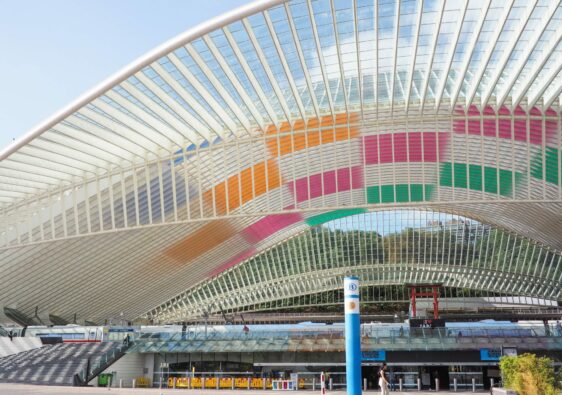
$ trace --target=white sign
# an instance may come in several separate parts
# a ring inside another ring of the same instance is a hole
[[[359,314],[359,282],[357,278],[344,278],[344,308],[345,314]]]

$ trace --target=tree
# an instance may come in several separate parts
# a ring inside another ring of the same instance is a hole
[[[528,353],[518,356],[505,356],[500,359],[500,368],[503,380],[504,387],[515,390],[520,395],[553,395],[558,394],[554,387],[555,376],[552,360],[546,357],[538,357],[533,354]]]

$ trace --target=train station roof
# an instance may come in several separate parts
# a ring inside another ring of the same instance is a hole
[[[301,233],[339,218],[375,211],[408,208],[458,214],[537,244],[532,254],[557,254],[562,247],[562,217],[560,96],[562,92],[562,8],[560,1],[540,0],[390,0],[259,0],[200,25],[163,44],[78,99],[0,153],[0,304],[32,315],[35,309],[71,319],[74,315],[99,322],[117,315],[132,319],[158,308],[191,288]],[[527,273],[540,278],[558,273],[554,266],[538,266]],[[496,276],[507,276],[516,266],[510,265]]]

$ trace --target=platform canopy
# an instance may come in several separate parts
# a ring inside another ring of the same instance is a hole
[[[290,0],[256,1],[185,32],[136,61],[0,152],[0,304],[30,316],[48,313],[70,321],[75,317],[96,322],[118,317],[129,319],[169,313],[185,292],[299,234],[325,228],[327,218],[410,208],[462,216],[535,245],[529,254],[546,254],[557,262],[562,243],[562,139],[560,98],[562,91],[562,8],[560,1],[544,0]],[[507,287],[504,294],[560,298],[558,271],[537,258],[541,265],[525,266],[527,275],[551,281],[556,289]],[[503,280],[520,269],[511,263],[485,274]],[[373,270],[393,270],[382,261]]]

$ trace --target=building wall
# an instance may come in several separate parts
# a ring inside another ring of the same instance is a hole
[[[147,360],[153,363],[153,355],[150,354],[129,353],[125,355],[112,365],[107,368],[103,373],[115,373],[112,384],[113,387],[119,387],[119,381],[122,380],[123,387],[132,387],[132,380],[142,376],[152,378],[152,372],[148,369],[147,371],[146,366]],[[88,384],[97,386],[97,377]],[[150,374],[144,373],[146,372],[150,372]]]

